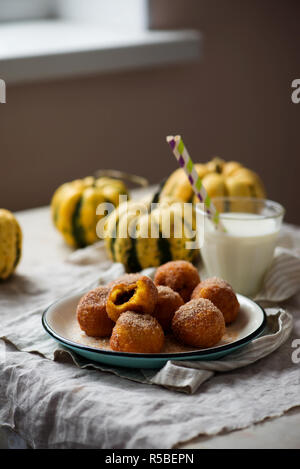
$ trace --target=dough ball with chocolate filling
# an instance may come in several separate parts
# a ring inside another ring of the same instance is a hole
[[[127,311],[133,311],[148,314],[152,314],[156,305],[158,297],[157,289],[152,280],[146,276],[142,276],[135,282],[129,283],[120,283],[116,285],[111,289],[107,302],[106,307],[108,315],[115,323],[123,312]]]

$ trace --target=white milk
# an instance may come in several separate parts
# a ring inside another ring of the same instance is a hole
[[[265,218],[260,215],[244,213],[224,213],[221,217],[222,222],[227,231],[226,234],[216,229],[206,218],[205,223],[204,243],[201,252],[208,276],[215,276],[220,277],[229,282],[235,291],[242,294],[252,296],[258,292],[261,286],[264,275],[272,261],[274,250],[279,229],[278,222],[273,218]]]

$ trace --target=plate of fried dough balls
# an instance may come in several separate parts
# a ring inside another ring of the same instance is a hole
[[[90,360],[111,365],[135,368],[160,368],[169,360],[215,360],[246,345],[263,332],[266,322],[266,316],[262,307],[250,299],[233,291],[232,287],[224,280],[216,277],[201,279],[195,266],[187,261],[169,261],[156,269],[153,278],[142,273],[125,274],[105,285],[101,285],[84,293],[78,293],[57,301],[44,312],[42,322],[46,331],[60,343]]]

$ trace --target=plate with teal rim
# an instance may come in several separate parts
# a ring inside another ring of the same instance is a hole
[[[240,305],[240,310],[237,318],[232,325],[226,326],[226,333],[220,342],[214,347],[202,349],[197,349],[180,345],[171,334],[166,337],[165,346],[162,352],[157,354],[118,352],[111,350],[109,346],[109,338],[101,339],[89,337],[80,329],[76,317],[76,307],[83,293],[82,292],[58,300],[45,310],[42,316],[42,324],[45,329],[58,343],[89,360],[113,366],[136,368],[162,368],[168,360],[199,360],[216,360],[243,347],[262,334],[266,325],[266,314],[263,308],[257,303],[242,295],[236,294]]]

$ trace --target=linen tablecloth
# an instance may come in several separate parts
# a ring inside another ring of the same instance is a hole
[[[32,334],[31,353],[20,351],[15,347],[25,350],[31,339],[27,336],[23,342],[19,329],[1,344],[0,353],[1,380],[0,395],[0,422],[17,431],[32,447],[79,447],[130,448],[149,447],[153,448],[170,447],[181,441],[187,440],[199,434],[215,434],[225,429],[230,430],[242,428],[271,416],[280,415],[293,406],[300,405],[300,381],[299,364],[292,362],[293,341],[300,336],[300,297],[295,297],[282,307],[289,309],[294,318],[294,331],[290,338],[273,354],[247,367],[216,375],[211,380],[204,383],[194,395],[179,394],[159,387],[131,381],[97,370],[76,368],[70,360],[66,362],[54,362],[43,358],[43,344],[36,341],[40,318],[33,314],[36,318],[31,332],[26,328],[26,334]],[[69,261],[59,265],[38,266],[21,276],[15,276],[5,285],[5,294],[0,297],[1,327],[14,323],[16,317],[23,319],[24,325],[33,312],[55,299],[68,293],[67,285],[72,284],[72,290],[91,285],[99,274],[98,260],[92,255],[90,260],[87,252],[85,265],[76,265],[77,252]],[[288,238],[284,237],[283,247],[292,248],[296,254],[300,246],[298,231],[290,228]],[[68,360],[68,355],[58,352],[57,359]],[[144,383],[150,382],[144,374]],[[139,372],[136,380],[142,381]],[[120,373],[126,375],[126,368]],[[108,264],[101,267],[109,268]]]

